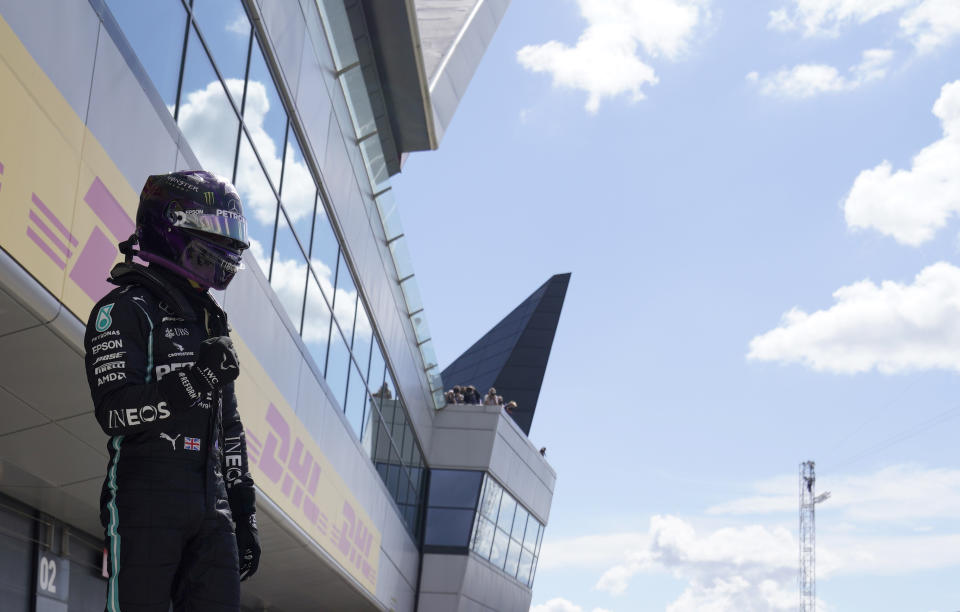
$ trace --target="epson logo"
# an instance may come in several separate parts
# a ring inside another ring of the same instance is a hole
[[[191,361],[189,362],[181,362],[156,366],[155,370],[156,378],[159,382],[165,375],[177,370],[191,367],[195,363]]]
[[[119,349],[123,347],[123,341],[118,339],[119,340],[112,340],[106,341],[96,345],[92,349],[92,353],[95,354],[106,350],[110,350]]]
[[[125,361],[114,361],[112,362],[106,363],[99,367],[95,368],[94,373],[96,375],[113,370],[119,369],[123,369],[125,366]]]
[[[165,419],[169,417],[170,413],[166,406],[166,402],[160,402],[155,406],[151,405],[147,405],[137,408],[129,408],[121,410],[111,410],[109,414],[108,427],[112,429],[119,427],[133,426]]]
[[[113,382],[127,379],[125,373],[121,372],[112,372],[100,377],[98,377],[97,382],[98,387],[108,382]]]

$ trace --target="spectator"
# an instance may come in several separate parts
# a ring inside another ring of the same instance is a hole
[[[444,397],[447,404],[452,404],[456,403],[455,400],[455,395],[453,391],[449,390],[445,392]]]
[[[539,450],[540,455],[545,457],[546,451],[546,447],[541,447]]]
[[[507,413],[512,415],[515,408],[517,408],[517,404],[515,401],[511,401],[506,404],[505,409]]]
[[[496,389],[491,387],[488,392],[483,402],[484,405],[499,405],[498,398],[496,394]]]
[[[454,397],[454,404],[463,404],[464,399],[460,385],[455,385],[452,390]]]
[[[482,403],[482,399],[481,396],[477,390],[473,385],[467,386],[467,390],[464,394],[465,398],[465,402],[468,404],[478,405]]]

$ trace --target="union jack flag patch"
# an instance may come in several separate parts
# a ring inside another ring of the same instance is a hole
[[[200,451],[200,438],[186,437],[184,439],[184,449],[189,450]]]

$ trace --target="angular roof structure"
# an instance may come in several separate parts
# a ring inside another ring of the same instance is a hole
[[[516,401],[518,406],[512,413],[513,418],[525,433],[529,434],[541,387],[571,274],[554,275],[444,370],[441,376],[447,389],[457,385],[474,385],[483,395],[492,386],[506,401]]]

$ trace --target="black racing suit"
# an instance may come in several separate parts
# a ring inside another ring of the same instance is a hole
[[[239,609],[238,555],[232,519],[250,516],[255,512],[253,481],[248,469],[244,432],[238,412],[233,383],[207,394],[194,406],[176,405],[162,395],[158,381],[171,372],[191,366],[202,340],[228,334],[227,317],[211,297],[160,268],[121,264],[111,273],[111,282],[120,285],[95,304],[85,333],[86,371],[99,424],[108,436],[109,464],[101,496],[101,520],[107,537],[109,577],[106,610],[166,612],[172,599],[175,610],[234,611]]]

